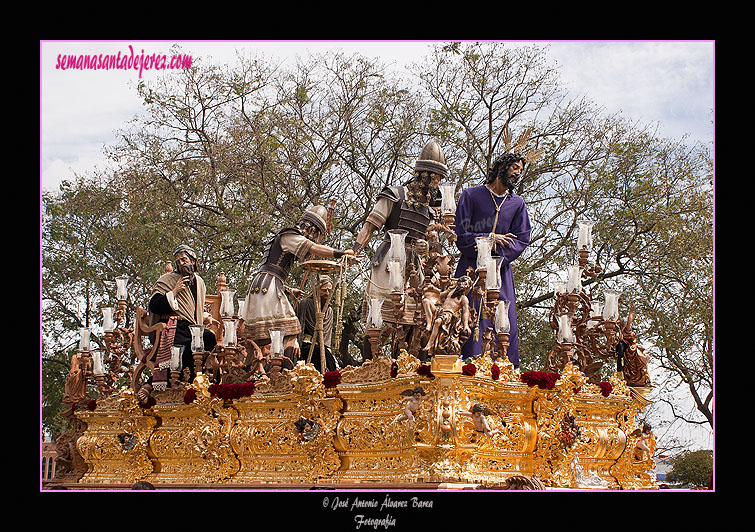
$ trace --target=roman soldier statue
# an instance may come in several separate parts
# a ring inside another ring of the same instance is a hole
[[[343,254],[354,255],[353,250],[343,251],[318,243],[326,231],[326,221],[327,209],[319,205],[305,211],[293,227],[285,228],[278,232],[265,248],[261,264],[254,276],[246,297],[245,308],[245,327],[248,335],[259,347],[271,343],[270,330],[274,328],[283,328],[283,339],[284,354],[294,362],[298,357],[300,348],[297,339],[301,331],[300,322],[286,294],[293,290],[285,285],[286,280],[294,263],[310,254],[325,258],[340,258]]]
[[[415,163],[412,179],[402,185],[385,187],[378,195],[375,206],[369,214],[352,248],[355,252],[359,252],[370,240],[374,232],[382,230],[382,238],[372,258],[370,280],[365,292],[367,302],[373,297],[384,298],[386,305],[382,308],[390,310],[391,276],[389,261],[400,259],[400,273],[403,277],[403,284],[407,282],[411,271],[415,271],[421,281],[423,274],[420,258],[427,246],[426,232],[434,217],[431,205],[435,205],[439,199],[438,184],[448,176],[448,169],[443,151],[437,142],[431,141],[424,147]],[[396,250],[391,234],[402,233],[403,249]]]

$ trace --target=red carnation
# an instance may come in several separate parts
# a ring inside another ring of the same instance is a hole
[[[240,398],[249,396],[254,393],[254,382],[244,382],[242,383],[218,384],[211,385],[208,390],[211,396],[216,396],[225,400],[239,399]]]
[[[398,372],[398,364],[395,362],[394,361],[391,367],[390,374],[390,375],[393,379],[394,378],[397,376]]]
[[[183,399],[185,404],[191,404],[196,398],[196,392],[193,388],[189,388],[186,392]]]
[[[469,362],[471,363],[465,364],[462,368],[462,374],[468,376],[474,376],[476,372],[476,367],[473,363]]]
[[[325,372],[323,379],[323,383],[326,388],[334,388],[341,383],[341,373],[337,370],[332,371]]]
[[[416,369],[416,373],[420,375],[421,376],[425,376],[431,378],[433,377],[430,366],[428,365],[422,364]]]
[[[599,385],[601,392],[601,393],[604,397],[608,397],[612,391],[612,385],[608,382],[600,382]]]
[[[491,366],[491,376],[493,380],[498,380],[500,376],[500,368],[495,364]]]
[[[93,399],[92,399],[88,401],[87,405],[87,409],[91,411],[93,411],[96,409],[97,405],[96,401]]]
[[[537,386],[544,389],[553,389],[560,376],[558,373],[554,373],[537,371],[531,371],[520,374],[520,380],[530,386]]]

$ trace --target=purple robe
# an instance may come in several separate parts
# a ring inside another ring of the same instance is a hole
[[[498,215],[495,233],[500,234],[512,233],[517,237],[511,247],[496,245],[492,251],[493,255],[502,256],[500,299],[510,301],[509,316],[511,326],[507,356],[514,366],[519,366],[519,344],[516,320],[516,298],[511,263],[518,258],[530,241],[531,225],[524,200],[516,194],[510,194],[506,199]],[[493,199],[486,185],[465,188],[462,193],[458,203],[455,218],[455,231],[458,237],[456,244],[461,253],[455,274],[457,278],[465,274],[467,267],[476,268],[477,253],[475,249],[475,238],[490,235],[496,213]],[[489,327],[493,327],[493,320],[480,320],[478,341],[474,339],[474,333],[462,347],[461,358],[467,358],[481,354],[483,333]],[[479,312],[480,300],[474,303],[475,309]],[[495,203],[500,205],[501,197],[496,197]],[[495,334],[494,342],[497,346],[497,339]]]

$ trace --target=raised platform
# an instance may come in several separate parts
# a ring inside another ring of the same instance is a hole
[[[126,388],[98,402],[95,409],[77,411],[76,417],[87,426],[75,446],[88,467],[77,483],[82,489],[130,487],[137,480],[146,480],[161,489],[378,489],[405,490],[587,488],[592,489],[657,489],[649,461],[635,460],[636,417],[650,402],[616,376],[612,377],[610,393],[586,382],[587,378],[568,364],[551,389],[525,385],[512,365],[482,357],[463,369],[457,358],[435,357],[430,367],[403,351],[396,361],[384,356],[340,371],[338,385],[303,363],[272,381],[265,378],[256,383],[253,395],[232,399],[219,398],[200,377],[188,388],[169,389],[154,395],[158,403],[147,409],[139,407],[132,390]],[[402,392],[421,386],[425,393],[412,430],[396,417],[402,412]],[[488,423],[495,434],[478,433],[470,418],[461,413],[470,411],[473,403],[486,406]],[[310,421],[304,430],[299,420]]]

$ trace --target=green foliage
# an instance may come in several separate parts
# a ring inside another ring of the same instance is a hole
[[[603,268],[606,274],[589,287],[598,299],[604,286],[616,284],[626,291],[620,302],[623,316],[630,302],[637,303],[636,328],[641,339],[649,337],[657,347],[652,353],[669,372],[677,372],[693,393],[713,379],[708,350],[712,336],[712,231],[711,164],[706,148],[660,139],[616,116],[606,116],[586,99],[563,100],[557,71],[548,64],[546,51],[538,47],[509,48],[502,44],[453,43],[435,47],[427,61],[414,70],[415,77],[390,75],[379,62],[333,53],[278,69],[263,60],[243,59],[225,70],[195,61],[191,69],[136,87],[146,113],[123,127],[120,144],[108,147],[108,158],[119,166],[115,172],[78,179],[43,197],[43,375],[46,404],[53,404],[65,375],[78,328],[100,324],[100,307],[113,303],[115,275],[129,275],[129,318],[137,306],[145,306],[152,285],[178,245],[186,242],[198,252],[201,271],[211,292],[218,274],[225,273],[230,287],[243,297],[268,241],[278,229],[293,224],[304,210],[318,203],[328,206],[336,198],[332,231],[325,242],[340,248],[350,247],[382,187],[407,182],[419,151],[431,137],[440,142],[458,190],[479,183],[491,160],[503,151],[502,131],[508,123],[516,136],[532,127],[528,148],[545,149],[542,160],[528,164],[515,192],[525,199],[533,226],[531,243],[514,265],[523,369],[538,369],[554,338],[547,319],[552,280],[575,262],[576,221],[584,217],[595,221],[592,261]],[[348,353],[357,346],[363,283],[353,274],[343,320],[350,328]],[[300,286],[302,273],[295,270],[288,284]],[[706,397],[699,397],[701,412],[707,408]]]
[[[710,450],[697,450],[683,453],[671,459],[672,469],[667,475],[667,481],[680,484],[683,487],[706,487],[710,483],[713,467],[713,452]]]

